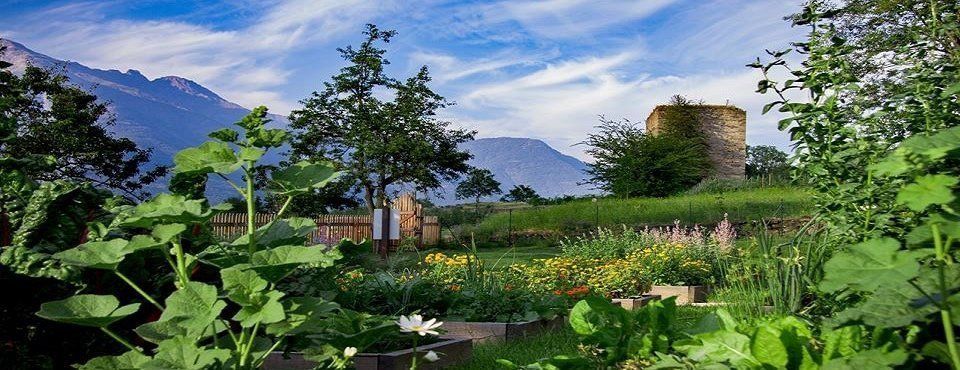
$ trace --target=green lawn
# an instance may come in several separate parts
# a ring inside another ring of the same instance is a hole
[[[451,367],[451,369],[464,370],[497,369],[502,367],[496,363],[496,359],[506,359],[521,365],[529,364],[543,358],[547,358],[562,354],[577,355],[579,341],[575,333],[567,326],[562,330],[504,343],[475,344],[473,351],[473,356],[469,362],[458,366]],[[677,312],[678,319],[677,330],[691,329],[706,313],[713,312],[714,308],[686,306],[679,306]]]
[[[495,213],[482,221],[477,228],[478,233],[503,234],[510,228],[515,231],[532,231],[545,230],[562,232],[598,226],[615,227],[625,224],[633,226],[644,225],[666,225],[678,220],[685,224],[714,224],[722,219],[726,213],[732,221],[758,220],[765,218],[796,217],[809,215],[814,211],[809,191],[793,187],[775,187],[769,188],[735,191],[718,194],[683,195],[665,198],[636,198],[626,199],[608,198],[600,199],[595,203],[590,200],[583,200],[557,205],[513,210],[511,222],[509,213]]]

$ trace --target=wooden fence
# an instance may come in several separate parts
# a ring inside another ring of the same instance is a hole
[[[372,215],[320,215],[314,218],[317,228],[310,237],[315,243],[334,243],[344,238],[348,238],[358,242],[362,240],[370,240],[372,233]],[[437,216],[422,216],[422,221],[418,222],[415,217],[409,217],[401,223],[401,239],[414,238],[419,242],[421,236],[417,234],[416,224],[422,222],[422,245],[435,245],[439,242],[440,228]],[[238,236],[246,231],[246,213],[223,213],[213,217],[211,221],[214,234],[221,238],[228,239]],[[255,224],[260,227],[271,221],[276,216],[271,213],[258,213],[255,217]]]

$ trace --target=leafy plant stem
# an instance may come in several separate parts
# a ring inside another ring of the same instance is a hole
[[[939,284],[941,299],[946,300],[949,296],[948,287],[946,281],[945,265],[949,262],[944,245],[939,232],[939,225],[933,224],[931,227],[934,239],[934,244],[936,257],[940,263],[937,265],[939,277]],[[948,349],[954,369],[960,369],[960,354],[958,351],[952,321],[951,319],[952,315],[950,304],[942,304],[940,311],[942,320]]]
[[[416,335],[413,335],[413,343],[412,350],[411,365],[410,370],[416,370],[418,367],[418,356],[417,347],[418,339]]]
[[[283,337],[281,337],[266,351],[256,359],[252,363],[252,367],[258,368],[268,355],[269,356],[283,341]]]
[[[115,275],[117,276],[143,297],[145,299],[159,309],[164,311],[164,307],[148,294],[144,291],[136,284],[130,279],[119,271],[114,271]]]
[[[181,288],[185,287],[189,280],[188,276],[186,272],[186,264],[183,249],[181,244],[177,242],[172,242],[176,259],[176,270]]]
[[[139,348],[136,347],[129,342],[112,331],[105,327],[101,327],[100,329],[109,336],[123,345],[132,351],[141,352]]]
[[[237,185],[223,174],[219,174],[217,175],[237,191],[241,196],[246,197],[246,192]]]
[[[256,250],[255,231],[255,196],[253,172],[253,162],[251,161],[246,169],[245,179],[247,191],[246,190],[247,218],[247,225],[248,229],[247,233],[249,238],[248,249],[248,253],[251,257]]]

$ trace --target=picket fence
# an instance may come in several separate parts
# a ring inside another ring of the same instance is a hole
[[[313,218],[318,227],[311,236],[311,240],[316,243],[334,243],[344,238],[348,238],[358,242],[362,240],[370,240],[372,233],[372,216],[368,215],[320,215]],[[401,212],[401,239],[414,238],[422,245],[430,246],[438,244],[440,235],[440,228],[437,216],[425,216],[405,215]],[[223,213],[215,216],[211,219],[213,232],[218,237],[229,240],[245,232],[247,221],[246,213]],[[260,226],[265,225],[276,216],[271,213],[256,213],[255,218],[255,225]],[[422,236],[418,235],[417,224],[422,224]]]

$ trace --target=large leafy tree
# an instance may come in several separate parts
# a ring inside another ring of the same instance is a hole
[[[140,148],[131,140],[114,136],[108,129],[114,122],[106,103],[98,101],[97,97],[69,83],[66,77],[38,67],[28,66],[22,75],[14,74],[9,68],[12,64],[0,61],[0,157],[8,159],[6,167],[15,167],[29,177],[37,181],[65,180],[90,182],[99,187],[111,189],[130,197],[139,198],[144,196],[143,188],[165,174],[165,167],[143,170],[150,158],[150,150]]]
[[[304,107],[291,113],[291,127],[299,131],[291,145],[291,161],[302,159],[323,159],[332,161],[346,174],[343,180],[360,188],[366,205],[369,210],[385,205],[389,198],[388,189],[395,184],[412,184],[423,190],[436,189],[445,181],[455,180],[468,170],[469,153],[457,149],[458,144],[471,140],[475,132],[450,128],[450,123],[436,118],[438,111],[450,104],[427,86],[431,79],[425,65],[414,76],[402,81],[387,76],[383,68],[389,64],[381,45],[389,42],[396,31],[381,30],[374,25],[367,25],[364,35],[365,39],[357,49],[350,46],[338,50],[348,65],[324,84],[323,88],[302,101]]]
[[[459,184],[456,189],[456,195],[458,199],[474,199],[479,209],[480,198],[501,193],[500,184],[493,176],[490,170],[475,168],[470,170],[469,174],[466,179]]]
[[[746,173],[747,177],[774,175],[786,174],[790,167],[788,154],[778,149],[777,147],[768,145],[761,145],[757,146],[747,146],[746,169]]]
[[[505,194],[501,199],[501,200],[509,202],[530,202],[540,200],[542,199],[539,194],[537,194],[535,190],[529,186],[521,184],[522,185],[516,185]]]
[[[615,121],[601,118],[601,124],[597,126],[597,132],[590,134],[584,144],[591,147],[585,151],[595,159],[587,170],[590,180],[600,189],[621,197],[648,196],[665,196],[682,191],[696,184],[704,178],[711,168],[702,139],[699,135],[686,136],[674,133],[685,131],[669,129],[657,136],[647,134],[633,123],[627,120]],[[684,116],[678,112],[676,116]]]

